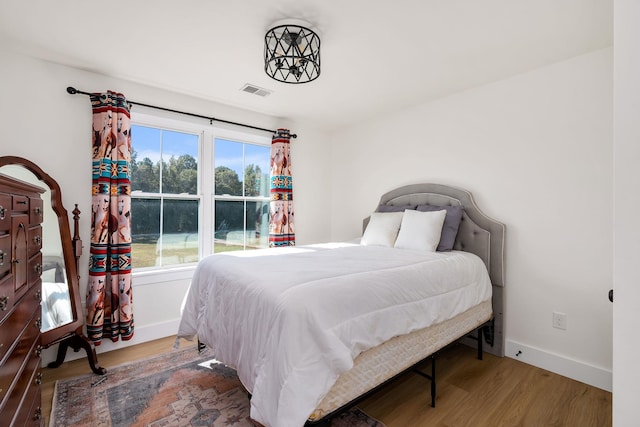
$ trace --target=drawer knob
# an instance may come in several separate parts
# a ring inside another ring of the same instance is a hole
[[[0,266],[4,265],[5,252],[4,254],[4,252],[0,250]]]
[[[9,297],[7,296],[3,296],[1,297],[0,298],[0,309],[1,311],[5,311],[7,309],[8,305]]]
[[[40,263],[36,263],[38,264],[35,264],[34,269],[35,272],[40,275],[42,272],[42,265]]]
[[[37,385],[41,385],[42,383],[42,374],[43,373],[39,372],[36,377],[35,380],[35,384]]]
[[[4,206],[0,205],[0,220],[4,220],[6,216],[6,208]]]
[[[39,318],[38,318],[35,323],[34,325],[39,331],[41,328],[42,324],[42,320]]]
[[[34,295],[34,299],[38,301],[41,301],[42,297],[41,298],[42,292],[39,288],[35,293]]]
[[[41,243],[41,237],[40,235],[36,235],[33,240],[36,245],[40,245]]]
[[[36,207],[34,210],[35,214],[38,216],[42,216],[43,211],[40,207]]]
[[[33,420],[36,421],[41,419],[42,417],[42,411],[40,407],[37,407],[34,413]]]
[[[37,357],[41,357],[40,356],[42,352],[43,348],[41,345],[38,345],[35,352]]]

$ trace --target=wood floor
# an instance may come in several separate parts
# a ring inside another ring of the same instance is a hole
[[[437,360],[437,395],[435,408],[430,407],[429,381],[413,373],[407,374],[370,397],[358,406],[370,415],[379,419],[389,427],[409,426],[414,427],[513,426],[605,427],[612,425],[612,397],[611,393],[532,366],[510,358],[499,358],[485,353],[483,361],[478,360],[474,349],[459,344],[445,350]]]
[[[520,362],[510,358],[499,358],[486,354],[483,361],[475,359],[475,350],[460,344],[445,350],[437,360],[438,386],[436,408],[430,408],[429,381],[418,375],[408,373],[376,392],[358,405],[365,412],[385,423],[386,427],[454,427],[471,426],[476,427],[521,426],[606,427],[612,425],[612,397],[610,393]],[[134,359],[144,358],[170,350],[174,342],[174,336],[163,339],[99,355],[99,364],[107,369]],[[48,426],[55,381],[89,373],[90,369],[86,361],[82,359],[65,363],[57,369],[44,369],[42,386],[43,412]],[[425,372],[430,370],[428,363]],[[182,346],[189,344],[183,341]]]

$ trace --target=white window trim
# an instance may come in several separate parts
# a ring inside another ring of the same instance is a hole
[[[198,151],[198,163],[207,161],[213,169],[214,162],[214,142],[216,138],[270,147],[272,138],[264,132],[248,129],[244,131],[240,131],[215,124],[209,124],[200,119],[194,118],[173,113],[158,112],[154,115],[149,108],[141,107],[141,111],[131,111],[131,123],[135,125],[162,128],[168,130],[196,134],[200,135]],[[213,189],[213,179],[204,179],[201,168],[198,168],[198,192],[197,196],[189,195],[191,199],[199,199],[199,230],[199,259],[213,253],[213,245],[214,225],[213,216],[215,199],[227,199],[232,200],[240,198],[247,201],[254,200],[264,201],[265,197],[223,196],[215,196]],[[196,267],[196,263],[163,267],[147,267],[136,270],[135,259],[132,273],[134,286],[142,286],[162,282],[190,279]],[[205,212],[211,212],[210,221],[206,221]],[[165,198],[171,198],[171,195],[164,195]],[[135,135],[133,135],[134,147],[135,149]],[[156,198],[156,193],[151,194]]]
[[[152,285],[157,283],[170,282],[182,280],[189,280],[191,279],[196,268],[196,264],[187,264],[182,266],[176,266],[152,269],[147,269],[136,272],[134,268],[133,276],[135,280],[133,282],[134,287],[141,286]]]

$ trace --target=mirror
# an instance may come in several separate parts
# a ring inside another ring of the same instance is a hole
[[[42,321],[41,332],[44,333],[72,322],[74,319],[62,246],[62,239],[58,225],[57,217],[51,205],[51,190],[32,173],[22,166],[13,164],[0,167],[0,173],[39,186],[45,191],[42,193],[43,205],[42,244],[41,252],[43,257],[41,278],[42,282]]]
[[[79,293],[79,277],[76,262],[76,256],[80,256],[79,250],[82,244],[71,237],[68,214],[62,203],[61,191],[57,182],[31,161],[19,157],[5,156],[0,158],[0,173],[39,186],[46,191],[42,194],[44,209],[42,228],[42,245],[43,265],[41,277],[42,283],[42,312],[41,345],[46,348],[59,343],[57,359],[47,366],[58,367],[64,360],[68,346],[77,351],[82,348],[86,350],[91,368],[96,374],[103,374],[107,371],[97,365],[97,359],[94,346],[83,334],[84,319],[82,313],[82,305]]]

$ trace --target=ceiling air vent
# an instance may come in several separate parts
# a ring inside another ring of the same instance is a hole
[[[265,97],[271,94],[271,91],[268,90],[251,84],[246,84],[241,88],[241,92],[242,91],[253,94],[263,97]]]

